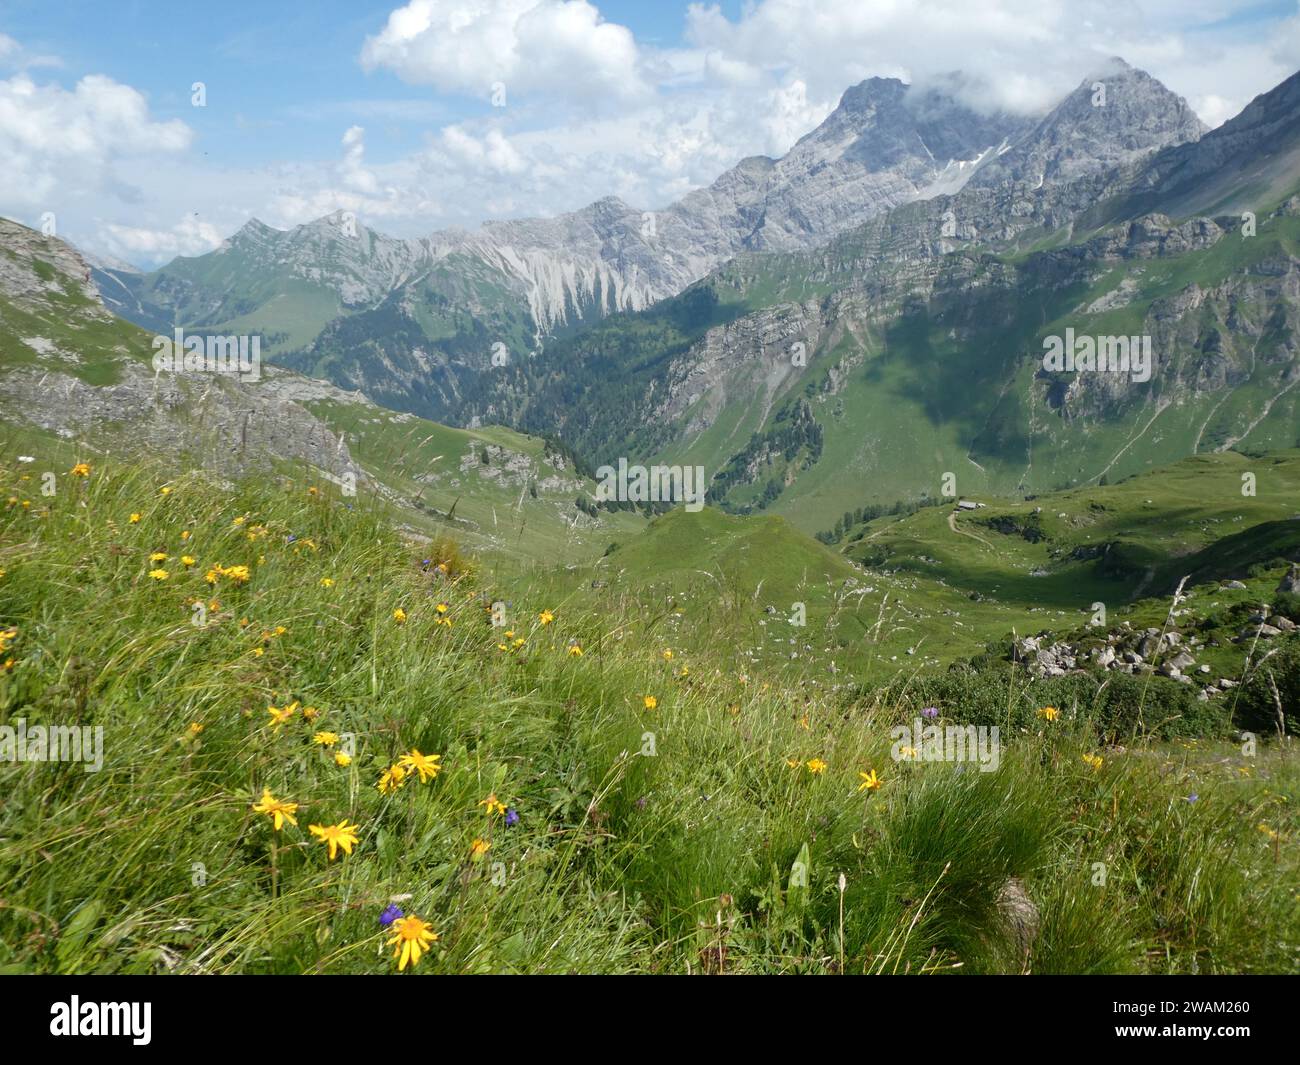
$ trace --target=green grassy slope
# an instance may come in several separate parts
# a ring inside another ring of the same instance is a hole
[[[1105,750],[1087,704],[1046,722],[1028,690],[1003,703],[1007,727],[998,770],[890,759],[889,725],[919,710],[905,695],[834,693],[737,675],[709,644],[679,646],[670,661],[649,616],[612,633],[609,616],[492,583],[448,549],[426,563],[427,547],[405,543],[375,510],[298,481],[224,484],[198,474],[93,463],[87,477],[64,476],[54,497],[31,496],[31,475],[4,456],[0,483],[19,500],[0,509],[0,728],[76,725],[103,729],[99,772],[68,762],[0,761],[0,968],[11,973],[394,973],[394,931],[378,919],[391,905],[438,937],[407,974],[491,972],[1296,972],[1299,779],[1294,759],[1193,740],[1168,746],[1123,733],[1128,750]],[[998,906],[1007,889],[1024,893],[1036,916],[1022,940]],[[437,773],[411,774],[387,794],[376,786],[391,766],[436,756]],[[317,834],[345,822],[356,829],[351,853],[331,855]],[[766,521],[749,540],[751,548],[780,549],[782,526]],[[509,636],[488,622],[487,603],[508,599]],[[968,712],[960,694],[939,707],[942,722],[962,721]],[[674,519],[657,528],[683,551],[691,545]],[[292,817],[277,826],[267,811],[267,789]],[[837,562],[809,550],[805,560],[833,573]],[[871,770],[881,787],[859,790]]]

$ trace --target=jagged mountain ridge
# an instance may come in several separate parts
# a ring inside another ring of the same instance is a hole
[[[828,527],[827,512],[934,493],[942,470],[961,471],[968,490],[1031,491],[1128,473],[1200,451],[1293,444],[1298,427],[1300,264],[1295,248],[1300,187],[1289,163],[1300,137],[1278,135],[1295,127],[1293,77],[1203,141],[1124,161],[1112,169],[1059,184],[972,181],[958,194],[904,204],[808,252],[739,256],[694,287],[627,323],[614,318],[551,348],[490,397],[489,416],[528,423],[544,419],[594,462],[615,454],[656,454],[703,463],[715,480],[715,498],[742,507],[772,506],[813,532]],[[1035,371],[1042,334],[1074,325],[1081,332],[1152,336],[1161,371],[1147,384],[1112,375],[1062,377]],[[1187,181],[1163,198],[1147,194],[1176,164],[1229,151],[1244,182],[1231,196],[1255,208],[1259,235],[1247,236],[1240,216],[1186,219],[1143,208],[1177,209],[1187,201]],[[792,364],[794,345],[806,351],[806,370]]]
[[[957,190],[1008,154],[1047,155],[1025,139],[1061,139],[1061,130],[1072,122],[1065,101],[1040,122],[1002,113],[984,115],[959,102],[960,80],[913,89],[896,79],[872,78],[848,90],[830,116],[779,160],[757,157],[743,160],[709,186],[660,211],[646,212],[610,197],[558,218],[492,222],[475,232],[449,231],[409,241],[386,237],[339,213],[284,233],[251,221],[215,252],[140,276],[109,269],[99,283],[119,313],[151,329],[180,324],[262,330],[270,351],[292,352],[294,367],[328,376],[346,387],[375,387],[399,402],[412,383],[444,362],[482,368],[492,342],[500,341],[519,358],[548,338],[610,312],[639,310],[684,288],[739,252],[810,248],[897,205]],[[1145,116],[1137,131],[1124,130],[1122,147],[1098,152],[1106,125],[1084,140],[1096,158],[1075,152],[1068,173],[1106,167],[1117,154],[1139,155],[1200,134],[1184,103],[1149,77],[1127,68],[1113,76],[1113,108]],[[382,345],[392,312],[411,320],[428,344],[383,353],[372,369],[329,332],[344,316],[386,307],[367,339]],[[409,402],[406,409],[455,418],[459,383],[425,387],[432,408]],[[486,338],[460,328],[462,315],[482,325]],[[398,381],[371,381],[390,372]]]

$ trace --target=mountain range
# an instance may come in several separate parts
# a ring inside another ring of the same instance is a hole
[[[284,232],[252,220],[215,251],[146,273],[96,263],[91,275],[108,308],[150,330],[259,334],[276,363],[399,411],[470,428],[491,423],[565,441],[589,467],[623,456],[704,464],[713,501],[734,510],[782,512],[807,532],[829,531],[845,511],[934,496],[949,473],[963,492],[1026,493],[1125,476],[1202,450],[1293,445],[1296,433],[1298,77],[1291,78],[1210,133],[1184,101],[1147,74],[1114,59],[1043,115],[1028,117],[970,107],[974,87],[959,75],[921,87],[876,77],[847,90],[835,111],[780,159],[746,158],[710,185],[661,210],[643,211],[610,197],[558,218],[502,222],[405,241],[379,234],[342,212]],[[1041,367],[1042,338],[1065,333],[1151,337],[1157,369],[1151,378],[1051,373]]]

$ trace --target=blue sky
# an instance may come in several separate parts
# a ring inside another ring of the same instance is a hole
[[[12,162],[0,175],[0,213],[31,224],[50,211],[62,234],[87,250],[148,265],[209,249],[252,216],[285,228],[343,207],[377,229],[410,236],[498,217],[554,214],[611,194],[652,209],[703,185],[747,153],[780,154],[830,112],[845,88],[874,73],[918,80],[959,68],[985,79],[981,102],[1027,111],[1042,110],[1113,53],[1165,80],[1215,126],[1300,66],[1300,22],[1296,2],[1041,0],[892,0],[760,0],[706,4],[620,0],[387,0],[203,4],[21,1],[0,3],[0,156]],[[206,84],[206,107],[191,106],[190,85]],[[505,106],[492,106],[492,84],[505,86]]]

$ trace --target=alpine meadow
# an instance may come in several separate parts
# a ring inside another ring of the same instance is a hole
[[[1051,986],[1028,1001],[1085,1035],[1248,1036],[1268,1019],[1257,983],[1159,980],[1300,974],[1300,84],[1300,5],[777,0],[711,4],[581,0],[429,0],[175,6],[0,3],[0,974],[44,977],[36,1034],[167,1044],[164,982],[71,985],[66,978],[183,975],[390,975],[395,981],[337,1011],[421,1008],[400,981],[421,975],[1061,975],[1157,979],[1083,984],[1094,1005]]]

